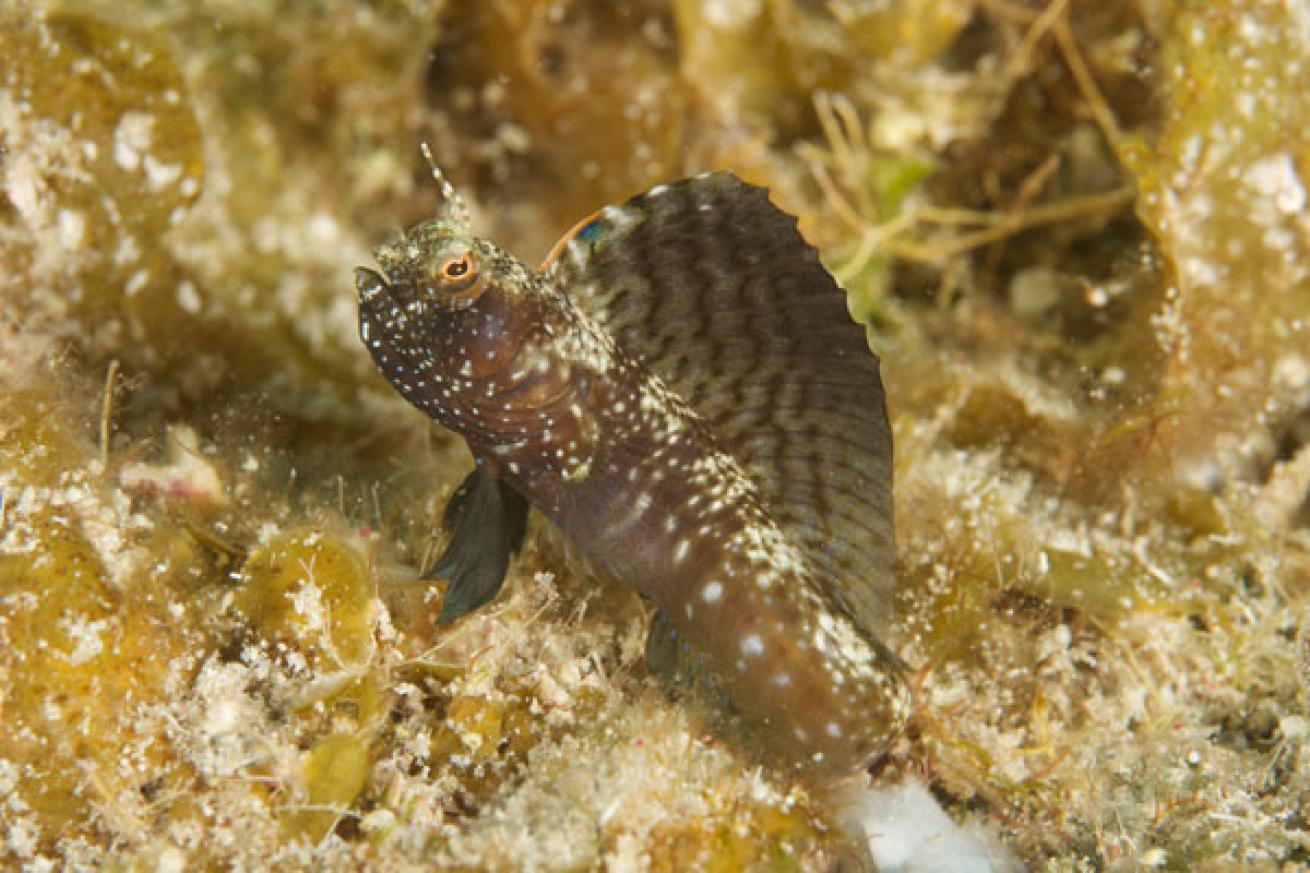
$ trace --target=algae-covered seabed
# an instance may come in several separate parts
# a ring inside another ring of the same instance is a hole
[[[444,583],[412,583],[439,545],[439,508],[470,462],[454,438],[425,423],[379,379],[355,337],[351,266],[369,262],[369,247],[433,211],[437,195],[416,145],[426,138],[473,205],[478,226],[533,261],[580,215],[660,181],[724,166],[769,187],[823,252],[880,354],[895,427],[900,590],[891,641],[915,668],[918,714],[878,775],[924,779],[956,820],[985,827],[1033,869],[1304,869],[1310,862],[1310,506],[1310,290],[1306,176],[1310,171],[1310,14],[1302,2],[1099,0],[717,0],[165,2],[8,3],[0,14],[0,397],[0,866],[113,869],[820,869],[834,850],[827,825],[805,792],[725,741],[705,700],[671,700],[640,657],[648,615],[634,594],[584,578],[551,549],[531,545],[495,604],[450,629],[433,624]]]

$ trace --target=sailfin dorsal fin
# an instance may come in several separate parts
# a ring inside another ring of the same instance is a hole
[[[894,554],[891,490],[891,440],[877,358],[869,349],[863,329],[850,320],[844,294],[796,229],[796,220],[773,205],[764,189],[749,185],[728,173],[713,173],[658,187],[583,221],[553,251],[543,269],[631,355],[657,374],[707,421],[725,448],[747,468],[780,524],[829,579],[833,589],[867,627],[876,628],[886,620]]]

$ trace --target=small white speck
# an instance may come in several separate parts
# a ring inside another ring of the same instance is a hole
[[[150,275],[147,270],[142,269],[135,272],[127,281],[124,286],[124,294],[127,296],[133,296],[144,287],[149,279]]]
[[[79,211],[68,209],[60,209],[57,218],[57,225],[61,244],[66,248],[71,249],[78,247],[82,242],[84,236],[86,223],[84,215]]]
[[[192,314],[198,314],[201,309],[201,300],[193,283],[188,280],[184,280],[177,286],[177,303],[185,311]]]
[[[702,598],[705,603],[715,603],[721,598],[723,591],[723,585],[717,581],[712,581],[704,586],[702,590]]]
[[[749,634],[741,640],[740,648],[743,655],[756,657],[764,654],[764,645],[761,637],[757,634]]]

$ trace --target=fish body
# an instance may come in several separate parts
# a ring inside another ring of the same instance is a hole
[[[441,619],[450,621],[495,596],[510,554],[519,547],[527,505],[535,506],[600,570],[631,585],[655,603],[664,623],[704,664],[772,761],[814,772],[852,772],[867,764],[908,717],[908,697],[898,659],[874,636],[890,577],[890,441],[875,358],[846,314],[841,293],[786,217],[758,190],[727,174],[711,174],[655,189],[621,207],[609,207],[564,239],[542,269],[534,272],[448,215],[426,223],[376,253],[383,272],[357,270],[361,338],[383,373],[414,406],[467,439],[476,467],[446,510],[453,539],[435,571],[452,579]],[[810,318],[843,317],[831,339],[788,336]],[[825,410],[829,399],[839,427],[810,426]],[[851,567],[868,578],[855,584],[835,578]],[[819,372],[798,372],[794,365],[810,362]],[[788,503],[791,482],[802,496]]]

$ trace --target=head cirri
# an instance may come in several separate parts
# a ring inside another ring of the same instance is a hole
[[[393,241],[379,246],[374,253],[379,270],[362,266],[355,270],[359,317],[359,334],[383,376],[411,403],[433,419],[471,439],[503,439],[504,414],[495,412],[493,398],[512,386],[507,373],[541,320],[538,282],[527,267],[494,244],[473,234],[458,201],[444,200],[438,216],[417,225]]]
[[[355,271],[361,318],[360,335],[376,354],[379,344],[370,341],[370,314],[389,331],[396,328],[414,330],[428,314],[456,312],[469,308],[496,282],[497,268],[512,260],[490,243],[474,236],[471,231],[468,207],[436,164],[428,145],[425,141],[420,147],[442,195],[437,217],[418,225],[395,242],[379,246],[373,253],[383,273],[362,267]],[[403,313],[407,319],[396,323],[395,316]]]

